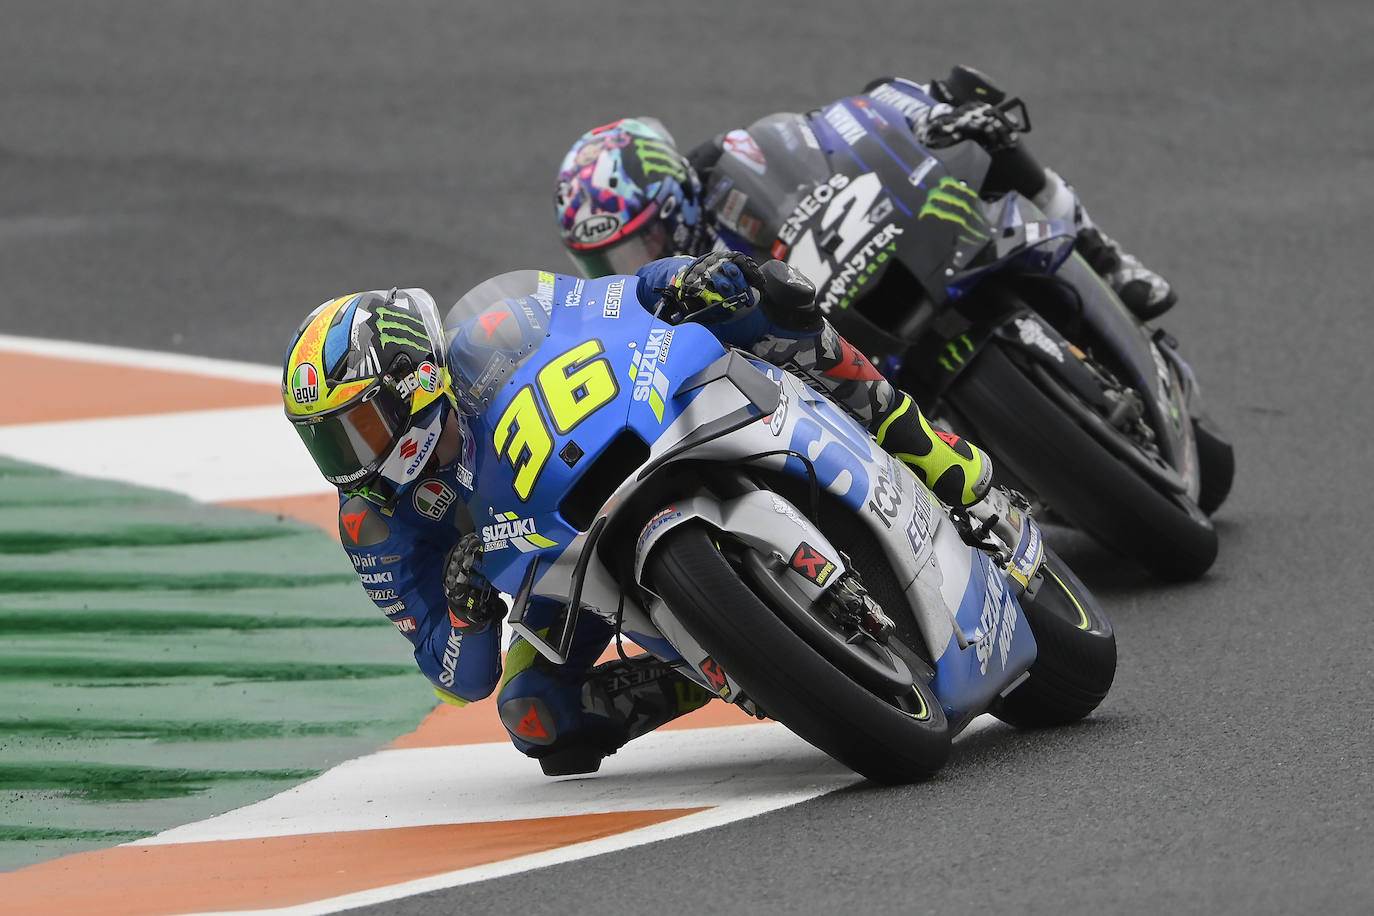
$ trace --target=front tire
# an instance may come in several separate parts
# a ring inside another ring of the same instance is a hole
[[[1193,424],[1198,455],[1201,487],[1197,505],[1209,516],[1215,513],[1225,501],[1230,492],[1234,478],[1235,464],[1233,447],[1210,421],[1200,417],[1194,417]]]
[[[978,354],[946,396],[956,410],[972,424],[978,443],[986,447],[1061,516],[1119,554],[1136,560],[1156,575],[1169,581],[1200,578],[1214,562],[1218,551],[1217,533],[1204,513],[1184,497],[1172,498],[1154,487],[1083,428],[1004,352],[1001,345],[993,341]]]
[[[1104,700],[1113,682],[1118,657],[1113,629],[1090,592],[1057,555],[1047,549],[1042,581],[1033,601],[1022,600],[1021,608],[1037,644],[1038,653],[1026,679],[1002,699],[991,710],[998,719],[1017,727],[1032,728],[1064,725],[1086,717]]]
[[[688,522],[666,535],[649,560],[649,581],[687,630],[765,712],[817,748],[871,780],[891,784],[911,782],[930,776],[943,766],[950,752],[951,734],[942,710],[928,685],[916,681],[908,695],[886,698],[868,689],[827,660],[756,594],[720,552],[709,529],[699,522]]]

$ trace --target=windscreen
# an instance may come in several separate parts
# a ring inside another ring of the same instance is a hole
[[[545,338],[552,302],[555,274],[543,271],[526,270],[507,273],[483,282],[463,296],[447,313],[443,325],[447,362],[452,390],[460,405],[473,414],[482,413],[508,378],[536,350]]]

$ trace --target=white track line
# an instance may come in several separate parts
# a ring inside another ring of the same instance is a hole
[[[280,384],[282,375],[281,367],[199,356],[86,343],[0,334],[0,350],[73,359],[97,363],[176,372],[242,381]]]
[[[508,742],[430,748],[386,750],[344,763],[312,780],[256,804],[132,843],[142,846],[463,823],[492,822],[531,817],[557,817],[628,811],[766,804],[772,798],[787,804],[858,781],[858,776],[774,722],[761,724],[657,731],[644,736],[605,760],[599,773],[587,777],[551,779]]]
[[[335,492],[323,479],[277,404],[266,406],[0,426],[0,454],[82,476],[116,480],[139,486],[182,493],[200,501],[210,502]]]

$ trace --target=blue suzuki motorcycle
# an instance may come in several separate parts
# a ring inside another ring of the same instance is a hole
[[[720,343],[702,326],[667,324],[640,308],[625,276],[590,280],[520,270],[486,281],[463,297],[445,317],[447,384],[467,410],[465,456],[475,487],[465,498],[478,527],[494,534],[484,545],[483,569],[496,586],[514,597],[510,625],[550,661],[565,662],[580,614],[599,614],[631,640],[724,700],[777,721],[862,775],[887,784],[921,779],[944,765],[954,736],[982,712],[1025,727],[1065,724],[1087,715],[1107,696],[1117,664],[1113,630],[1091,594],[1043,541],[1038,526],[1013,495],[998,491],[1001,524],[992,527],[940,503],[906,467],[880,450],[862,427],[798,378]],[[551,628],[536,630],[523,619],[535,595],[555,599],[566,610]]]

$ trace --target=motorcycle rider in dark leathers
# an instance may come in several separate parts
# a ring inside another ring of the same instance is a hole
[[[776,113],[719,135],[682,156],[666,128],[653,117],[626,118],[591,130],[578,139],[562,161],[554,196],[562,240],[577,266],[589,276],[630,272],[653,258],[726,249],[741,250],[757,258],[785,257],[788,239],[784,221],[796,205],[824,193],[832,173],[816,134],[831,129],[863,131],[864,116],[882,118],[871,105],[878,101],[902,113],[921,145],[938,151],[962,140],[974,140],[990,154],[991,166],[981,191],[987,197],[1014,190],[1032,201],[1051,219],[1072,224],[1077,250],[1142,321],[1157,317],[1177,302],[1170,284],[1107,236],[1094,223],[1071,186],[1035,159],[1020,134],[1020,123],[999,107],[1006,94],[978,71],[960,65],[945,79],[922,84],[898,77],[871,81],[862,94],[804,113]]]
[[[581,615],[567,663],[555,666],[519,636],[512,640],[502,666],[501,623],[509,609],[482,573],[483,535],[468,508],[476,449],[491,446],[474,438],[465,412],[446,384],[445,355],[483,344],[481,329],[447,340],[432,296],[418,288],[345,295],[320,305],[301,323],[287,350],[281,387],[287,415],[324,476],[340,490],[339,536],[370,598],[413,645],[416,662],[441,699],[460,706],[497,692],[498,713],[515,746],[553,775],[593,771],[624,743],[706,703],[712,695],[647,654],[597,663],[614,635],[614,627],[595,615]],[[905,462],[942,500],[995,531],[997,513],[1006,511],[1005,498],[991,486],[991,463],[980,450],[955,435],[934,432],[911,400],[896,390],[822,319],[811,283],[779,261],[757,263],[741,253],[715,252],[701,257],[657,259],[636,271],[631,286],[640,305],[671,321],[699,321],[721,339],[799,373],[865,423],[883,447]],[[550,599],[535,599],[524,620],[537,629],[552,625],[562,606]]]

